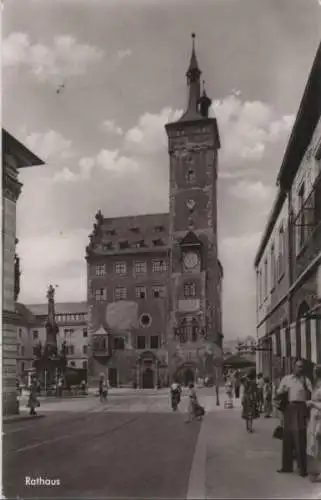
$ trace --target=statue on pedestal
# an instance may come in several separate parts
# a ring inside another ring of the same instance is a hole
[[[51,284],[48,289],[47,295],[48,301],[48,317],[46,325],[46,334],[45,351],[49,357],[53,356],[57,356],[57,336],[59,329],[55,319],[55,304],[54,299],[55,289]]]

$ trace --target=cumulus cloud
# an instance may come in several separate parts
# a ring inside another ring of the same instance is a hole
[[[241,200],[244,200],[259,206],[263,204],[270,207],[276,192],[275,187],[263,184],[261,181],[255,181],[241,180],[231,186],[228,192],[233,196]]]
[[[126,58],[131,56],[132,54],[132,50],[128,48],[126,49],[122,49],[118,50],[117,54],[117,58],[120,60],[122,60]]]
[[[40,182],[35,176],[25,177],[25,194],[19,202],[19,235],[21,243],[19,250],[25,270],[21,298],[28,302],[40,299],[30,277],[39,273],[39,290],[46,289],[48,282],[52,280],[60,285],[61,300],[85,300],[85,288],[81,281],[86,271],[84,252],[92,226],[94,213],[100,208],[106,217],[168,211],[168,167],[167,140],[164,125],[180,117],[182,111],[165,107],[158,113],[143,113],[137,120],[137,124],[121,134],[117,132],[119,125],[112,120],[105,120],[105,131],[117,137],[117,146],[98,149],[96,153],[82,157],[67,157],[76,148],[68,139],[52,132],[44,142],[40,133],[30,135],[28,145],[40,155],[54,158],[60,155],[61,163],[59,170],[50,171],[51,182]],[[234,311],[233,317],[224,314],[225,333],[228,337],[235,335],[244,336],[255,333],[247,329],[249,324],[255,326],[255,278],[253,274],[253,258],[259,242],[259,235],[256,231],[263,227],[263,214],[272,202],[274,188],[262,181],[261,162],[270,144],[275,145],[287,135],[293,118],[278,116],[268,104],[257,102],[243,102],[240,95],[232,94],[212,106],[218,121],[222,143],[220,155],[219,183],[220,215],[220,225],[224,225],[219,244],[219,254],[224,266],[224,308]],[[33,201],[35,191],[42,192],[31,211],[35,220],[32,234],[33,248],[50,249],[54,259],[53,268],[48,267],[47,256],[43,265],[31,258],[31,239],[23,228],[31,226],[24,224]],[[58,228],[69,236],[64,239],[54,235],[48,228]],[[66,248],[66,255],[62,256],[62,248]],[[71,253],[74,264],[68,260]],[[236,219],[239,230],[235,232]],[[73,229],[85,227],[85,231]],[[259,204],[261,209],[253,210]],[[249,233],[243,233],[246,227]]]
[[[44,82],[54,77],[64,78],[73,75],[80,75],[85,72],[89,64],[100,61],[103,57],[103,53],[101,49],[91,45],[80,43],[73,37],[68,35],[55,36],[52,45],[47,45],[39,43],[32,43],[28,34],[24,33],[12,33],[2,42],[2,63],[4,67],[18,67],[23,66],[28,68],[35,76],[39,81]]]
[[[105,120],[102,125],[103,130],[107,132],[108,133],[113,134],[117,136],[121,136],[123,135],[123,131],[122,128],[115,124],[116,123],[112,120]]]
[[[64,167],[63,169],[55,173],[53,179],[54,182],[64,183],[65,182],[73,182],[77,180],[77,175],[71,171],[68,167]]]
[[[90,177],[95,166],[95,162],[94,158],[89,157],[85,157],[80,159],[79,163],[80,175],[83,179],[88,180]]]
[[[281,139],[287,138],[294,122],[294,115],[278,116],[277,114],[269,104],[258,101],[243,101],[239,93],[235,92],[223,99],[214,101],[212,105],[212,112],[218,121],[222,146],[220,154],[220,158],[222,166],[232,168],[248,161],[256,161],[261,160],[269,144],[275,143]]]
[[[74,153],[72,149],[72,144],[71,140],[66,139],[61,133],[53,130],[51,130],[44,132],[34,132],[26,136],[25,141],[27,146],[33,151],[40,156],[40,158],[47,162],[51,161],[55,161],[64,160],[71,157]]]
[[[134,153],[147,154],[156,152],[160,150],[166,152],[167,141],[164,126],[166,123],[177,120],[182,114],[182,110],[173,110],[167,106],[161,110],[158,114],[146,113],[140,117],[136,126],[127,131],[124,140],[124,148]]]

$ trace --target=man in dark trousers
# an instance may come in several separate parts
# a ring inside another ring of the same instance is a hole
[[[291,473],[293,470],[294,452],[300,476],[307,477],[307,456],[306,452],[307,442],[307,437],[308,409],[306,405],[306,401],[310,400],[312,389],[311,381],[304,375],[304,365],[302,360],[297,360],[295,364],[293,374],[285,376],[281,381],[277,391],[277,395],[287,394],[288,402],[285,407],[284,412],[284,427],[282,453],[282,468],[277,471],[281,473]]]

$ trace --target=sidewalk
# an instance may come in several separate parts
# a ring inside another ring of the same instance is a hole
[[[7,423],[19,422],[27,420],[37,420],[40,418],[42,418],[46,416],[42,414],[34,416],[28,415],[27,410],[22,412],[19,414],[13,415],[3,416],[2,421],[4,424]]]
[[[193,464],[188,498],[292,498],[321,499],[321,483],[313,484],[306,478],[302,478],[295,473],[291,474],[279,474],[275,471],[280,467],[281,455],[281,442],[272,438],[272,433],[278,422],[276,418],[267,419],[261,418],[255,421],[253,434],[246,433],[245,424],[241,417],[240,407],[207,414],[202,427],[195,455],[196,462]]]

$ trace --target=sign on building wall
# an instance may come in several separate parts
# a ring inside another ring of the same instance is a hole
[[[200,303],[199,299],[180,299],[178,302],[178,307],[180,312],[197,312],[200,308]]]

